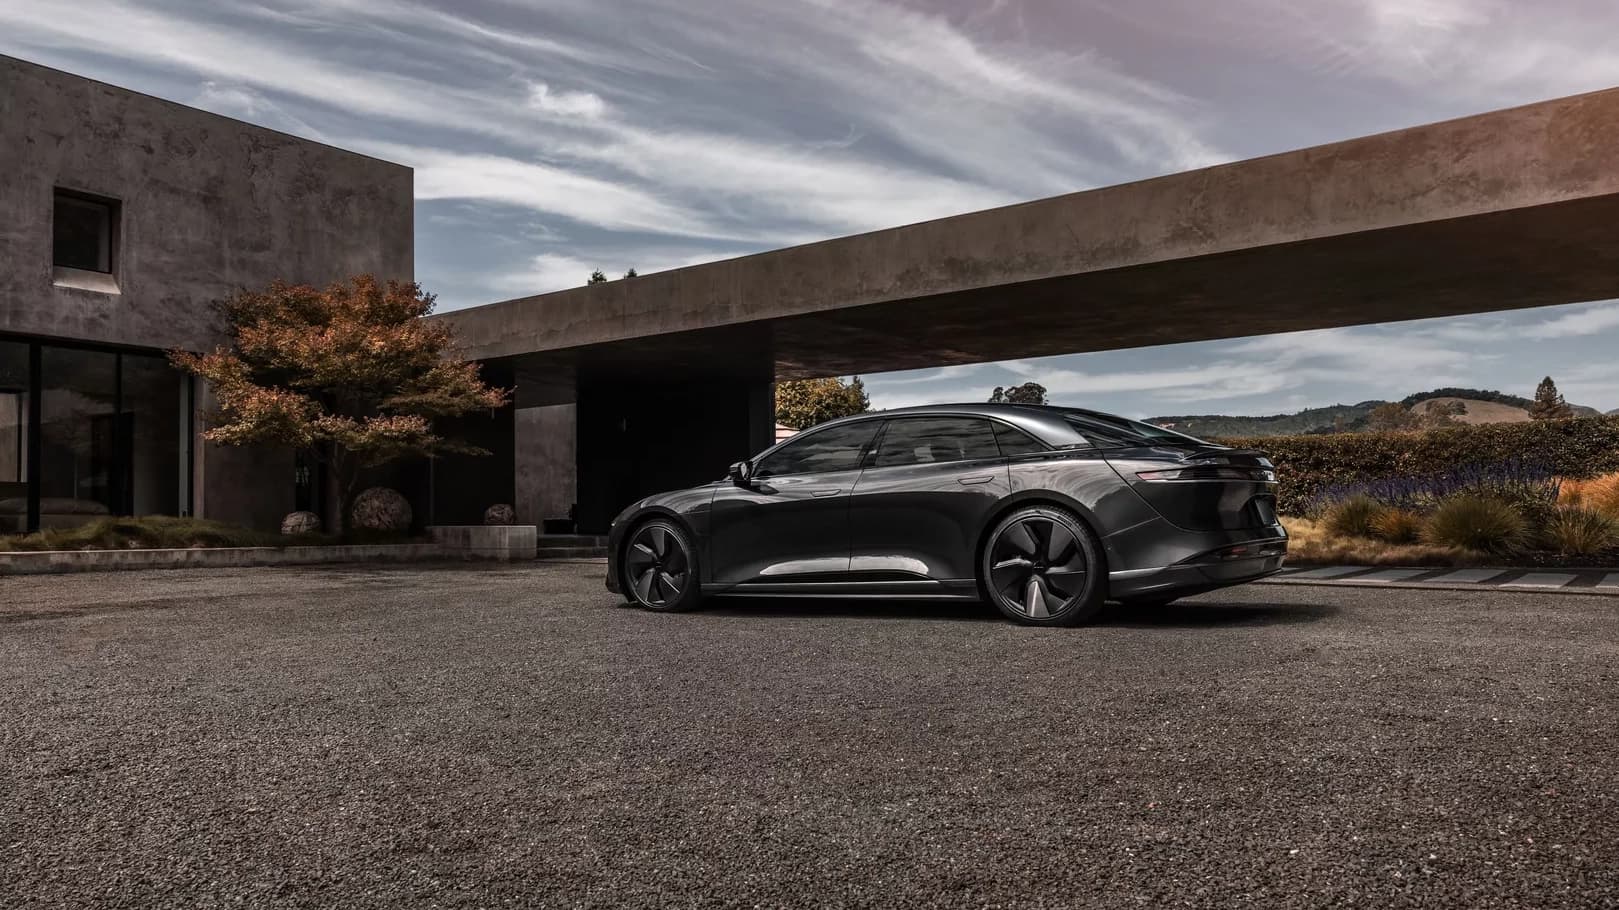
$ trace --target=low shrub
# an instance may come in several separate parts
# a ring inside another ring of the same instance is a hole
[[[1401,544],[1415,544],[1420,538],[1424,518],[1415,511],[1387,506],[1381,510],[1372,522],[1372,535],[1388,543]]]
[[[1398,544],[1366,538],[1346,538],[1330,534],[1322,523],[1303,518],[1286,517],[1281,520],[1289,533],[1288,562],[1294,564],[1420,567],[1425,566],[1459,566],[1478,565],[1485,561],[1481,554],[1453,547],[1434,546],[1420,543]]]
[[[1324,524],[1329,531],[1337,536],[1366,538],[1374,536],[1374,525],[1385,510],[1381,504],[1371,497],[1362,494],[1350,496],[1334,503],[1323,511]]]
[[[1619,471],[1585,480],[1572,479],[1562,481],[1559,501],[1561,505],[1580,506],[1600,511],[1612,517],[1619,518]]]
[[[1619,519],[1593,508],[1565,505],[1551,512],[1540,531],[1545,545],[1563,555],[1596,555],[1619,544]]]
[[[1398,477],[1426,477],[1451,471],[1465,464],[1494,465],[1517,461],[1538,466],[1566,478],[1585,478],[1619,471],[1619,417],[1592,417],[1517,423],[1451,426],[1414,433],[1360,433],[1220,439],[1225,444],[1265,451],[1276,464],[1279,482],[1278,508],[1285,515],[1311,514],[1310,507],[1328,488]]]
[[[1318,509],[1330,508],[1330,504],[1356,496],[1365,496],[1385,506],[1421,513],[1430,512],[1446,499],[1465,494],[1508,503],[1532,519],[1542,517],[1558,504],[1561,481],[1547,466],[1522,459],[1511,459],[1493,464],[1463,464],[1442,472],[1421,476],[1384,478],[1328,487],[1318,497]]]
[[[1462,494],[1443,500],[1428,518],[1422,533],[1423,542],[1437,546],[1446,546],[1499,555],[1510,554],[1523,549],[1529,540],[1529,524],[1519,510],[1507,502],[1471,494]]]

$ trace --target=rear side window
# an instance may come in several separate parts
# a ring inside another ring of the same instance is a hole
[[[1033,453],[1049,451],[1049,447],[1020,430],[1002,423],[993,423],[993,429],[1001,454],[1008,457]]]
[[[865,420],[845,425],[806,433],[783,446],[762,460],[757,467],[755,477],[764,477],[854,470],[859,467],[862,455],[874,437],[880,420]]]
[[[1201,440],[1178,432],[1142,422],[1107,414],[1074,410],[1063,413],[1064,419],[1080,433],[1086,440],[1099,447],[1119,447],[1165,445],[1208,445]]]
[[[896,466],[998,458],[1000,453],[990,421],[984,419],[943,417],[939,418],[897,418],[889,421],[874,460],[875,467]]]

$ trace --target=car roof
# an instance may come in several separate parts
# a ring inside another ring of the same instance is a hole
[[[973,403],[919,405],[894,409],[867,412],[827,421],[805,429],[803,433],[812,433],[826,428],[870,420],[880,420],[911,416],[945,415],[996,418],[1019,428],[1055,447],[1083,442],[1083,438],[1063,418],[1064,413],[1090,413],[1076,408],[1034,404],[977,402]],[[761,455],[789,442],[797,437],[790,437],[773,446]]]

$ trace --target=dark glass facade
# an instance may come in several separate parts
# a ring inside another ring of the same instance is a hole
[[[113,350],[0,338],[0,534],[70,527],[108,516],[190,514],[192,380],[172,367],[161,354]]]

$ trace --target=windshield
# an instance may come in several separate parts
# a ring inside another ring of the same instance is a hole
[[[1080,434],[1095,445],[1108,447],[1165,445],[1180,446],[1205,446],[1210,444],[1191,436],[1168,429],[1143,422],[1097,412],[1074,410],[1065,410],[1062,415]]]

